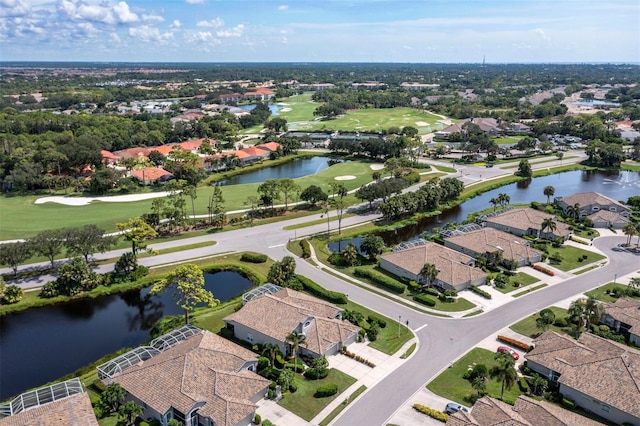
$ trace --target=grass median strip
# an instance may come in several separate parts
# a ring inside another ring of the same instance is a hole
[[[338,406],[324,419],[319,423],[319,426],[326,426],[329,424],[354,400],[368,388],[364,384],[355,391],[349,396]]]
[[[536,286],[535,286],[524,291],[516,294],[512,295],[512,297],[516,298],[527,294],[537,290],[548,286],[548,284],[544,283],[541,284]]]

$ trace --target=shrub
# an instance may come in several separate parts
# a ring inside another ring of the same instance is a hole
[[[289,392],[291,393],[295,393],[298,389],[297,384],[295,382],[291,382],[289,386]]]
[[[50,298],[58,296],[59,294],[57,287],[54,282],[47,282],[41,289],[41,293],[40,291],[39,297],[44,298]]]
[[[414,404],[413,407],[414,409],[435,419],[444,423],[448,421],[449,417],[447,414],[442,412],[420,404]]]
[[[338,393],[338,385],[336,384],[330,383],[332,384],[327,384],[319,386],[316,391],[314,395],[315,398],[320,398],[332,396]]]
[[[371,315],[369,315],[367,319],[369,323],[376,323],[378,324],[380,328],[385,328],[387,324],[386,321],[379,317]]]
[[[520,376],[522,377],[519,378],[518,385],[521,392],[525,393],[528,391],[529,387],[525,377]]]
[[[312,380],[320,380],[325,378],[328,376],[329,370],[325,368],[320,370],[316,369],[307,369],[304,373],[304,375],[307,379]]]
[[[535,264],[534,266],[533,264],[533,269],[544,273],[550,276],[554,276],[555,275],[553,271],[549,270],[549,269],[537,264]]]
[[[422,286],[415,281],[411,280],[407,284],[409,288],[414,291],[420,291],[422,288]]]
[[[420,180],[420,176],[418,172],[414,171],[409,173],[402,176],[401,178],[410,184],[414,184],[419,182]]]
[[[270,421],[271,420],[266,419],[262,422],[262,426],[275,426],[275,424]]]
[[[497,335],[497,340],[501,342],[506,343],[519,348],[528,352],[529,351],[533,349],[533,346],[532,346],[528,344],[506,336],[501,335]]]
[[[297,373],[304,373],[306,369],[306,367],[301,363],[292,363],[288,362],[285,366],[285,368],[289,369],[296,372]]]
[[[561,401],[562,405],[570,409],[575,409],[576,405],[575,401],[563,396]]]
[[[271,400],[275,399],[276,395],[275,391],[271,389],[269,389],[267,393],[267,399]]]
[[[10,285],[6,287],[5,292],[3,299],[5,303],[9,304],[13,304],[19,302],[24,297],[24,292],[22,288],[16,285]]]
[[[254,417],[253,422],[256,426],[257,425],[261,424],[261,417],[260,415],[256,413]]]
[[[438,297],[440,293],[435,289],[433,288],[425,288],[424,291],[427,294]]]
[[[331,291],[324,288],[319,285],[311,280],[305,277],[300,275],[296,275],[297,279],[305,290],[315,296],[322,299],[335,304],[346,304],[348,300],[347,296],[343,293]]]
[[[354,273],[356,276],[369,279],[376,285],[384,288],[394,293],[400,294],[404,293],[406,288],[403,284],[384,275],[371,270],[366,269],[362,268],[355,268]]]
[[[558,327],[566,327],[568,326],[568,322],[566,318],[564,317],[557,317],[554,321],[554,325]]]
[[[435,306],[436,302],[425,294],[418,294],[414,296],[413,295],[413,300],[422,304],[429,306]]]
[[[311,257],[311,253],[310,244],[308,240],[306,239],[302,239],[304,240],[300,240],[300,246],[302,250],[302,258],[306,259],[307,258]]]
[[[246,262],[259,264],[260,263],[265,263],[268,259],[267,255],[259,253],[250,252],[246,252],[244,253],[243,253],[240,260]]]
[[[476,286],[470,286],[470,289],[474,292],[478,294],[487,299],[491,299],[492,298],[491,294],[483,290],[482,290]]]
[[[583,256],[582,254],[582,259],[585,260],[587,260],[588,256],[589,255],[584,254]]]
[[[285,363],[284,359],[283,359],[281,354],[277,354],[275,358],[275,363],[274,363],[277,368],[283,368],[283,367]]]

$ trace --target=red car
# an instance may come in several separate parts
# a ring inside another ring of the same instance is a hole
[[[518,360],[519,358],[519,354],[512,349],[504,346],[501,346],[497,348],[497,352],[500,353],[505,353],[510,354],[513,358],[514,360]]]

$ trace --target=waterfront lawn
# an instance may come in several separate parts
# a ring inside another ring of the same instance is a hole
[[[543,332],[538,328],[536,326],[536,319],[539,318],[539,312],[529,316],[510,326],[510,329],[520,334],[533,338],[538,336]],[[567,318],[567,313],[566,309],[554,306],[549,307],[554,313],[556,319],[561,318]],[[566,327],[559,327],[555,325],[550,325],[549,330],[562,334],[568,333],[571,329],[570,326]]]
[[[515,290],[519,290],[524,287],[539,281],[539,279],[531,276],[523,272],[519,272],[514,276],[510,278],[509,282],[505,288],[500,288],[496,287],[496,289],[502,293],[508,293]],[[518,282],[520,285],[517,287],[513,286],[514,282]]]
[[[356,379],[336,369],[331,368],[326,378],[321,380],[309,380],[301,375],[296,375],[295,382],[299,389],[294,393],[285,393],[283,398],[277,404],[281,406],[307,421],[311,421],[316,415],[330,403],[337,398],[356,381]],[[327,384],[338,384],[338,393],[330,397],[318,398],[314,397],[316,390],[321,386]]]
[[[564,245],[558,248],[550,248],[549,253],[551,258],[554,253],[559,253],[562,259],[562,260],[559,264],[551,263],[552,266],[566,272],[582,266],[585,266],[591,263],[604,259],[605,256],[593,252],[568,245]],[[583,259],[582,262],[578,260]]]
[[[469,381],[463,378],[465,372],[477,364],[484,364],[489,371],[493,366],[497,364],[495,360],[495,353],[486,349],[474,348],[469,352],[457,361],[427,385],[427,388],[433,392],[445,398],[467,406],[471,406],[468,397],[476,393]],[[500,399],[501,383],[493,379],[488,379],[486,390],[489,396]],[[504,393],[504,401],[513,403],[522,393],[519,389],[518,385],[514,383],[514,386],[509,390],[505,388]],[[432,407],[437,409],[441,407]]]

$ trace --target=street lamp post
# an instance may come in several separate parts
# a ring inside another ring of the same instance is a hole
[[[614,279],[613,283],[616,284],[617,276],[617,274],[614,274]]]
[[[401,325],[401,315],[399,315],[398,328],[398,338],[400,337]]]

